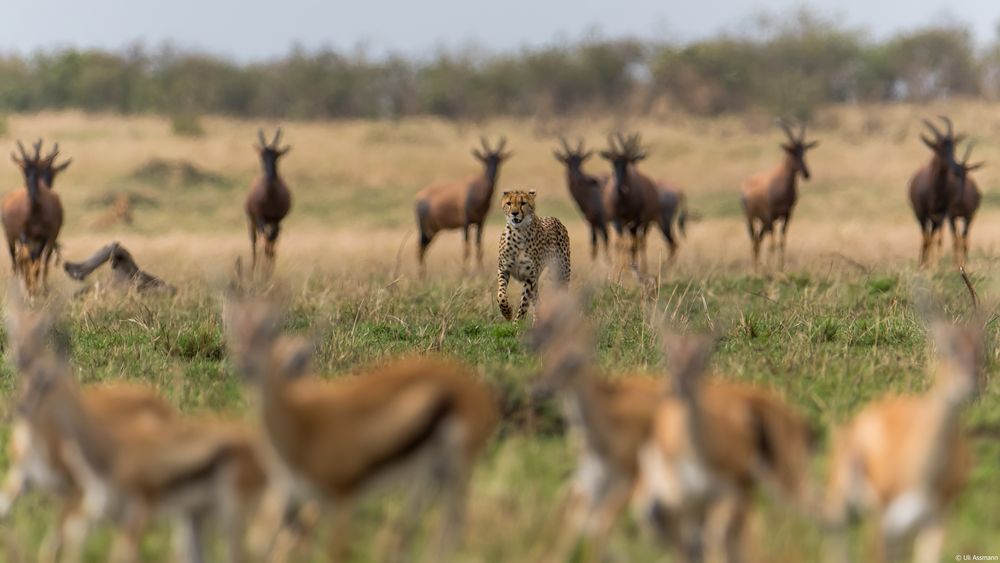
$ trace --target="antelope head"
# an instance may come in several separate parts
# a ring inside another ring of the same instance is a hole
[[[628,193],[630,189],[627,180],[628,167],[646,158],[646,153],[640,148],[640,135],[636,133],[625,138],[620,132],[613,136],[609,134],[608,138],[609,146],[608,150],[601,151],[600,156],[611,163],[614,171],[616,189],[623,193]],[[616,138],[618,143],[616,147]]]
[[[473,148],[471,152],[473,156],[483,164],[485,169],[485,174],[490,183],[495,183],[500,164],[513,155],[512,151],[505,151],[506,141],[506,137],[501,137],[495,148],[491,148],[489,142],[485,137],[480,137],[481,148]]]
[[[955,161],[953,168],[953,172],[958,180],[959,194],[963,193],[965,188],[966,183],[969,172],[982,168],[986,163],[982,161],[970,164],[969,161],[974,144],[971,140],[967,145],[962,161]]]
[[[46,165],[41,171],[41,175],[40,179],[45,185],[51,189],[54,184],[55,177],[69,167],[72,161],[72,157],[57,165],[56,160],[59,154],[59,144],[55,142],[51,151],[42,162]]]
[[[17,140],[17,147],[20,154],[12,152],[11,154],[12,160],[20,167],[25,179],[25,184],[32,197],[37,193],[39,185],[43,178],[45,169],[49,167],[51,161],[41,158],[40,153],[43,140],[39,139],[33,146],[34,150],[34,156],[30,155],[25,149],[21,141]]]
[[[585,161],[592,156],[593,151],[584,151],[584,141],[582,138],[578,139],[577,145],[575,149],[570,146],[564,137],[560,137],[560,141],[562,146],[562,151],[558,149],[554,151],[554,155],[557,160],[567,166],[568,170],[575,175],[579,175],[582,171],[582,166]]]
[[[274,179],[277,175],[277,163],[278,159],[285,155],[291,148],[290,146],[279,147],[282,131],[279,126],[270,144],[266,141],[263,129],[259,129],[258,134],[259,145],[253,145],[260,157],[266,178],[270,181]]]
[[[957,145],[966,138],[964,134],[955,135],[951,120],[945,116],[937,116],[946,127],[946,132],[942,133],[930,120],[924,118],[923,122],[933,138],[929,137],[925,133],[921,133],[920,137],[922,142],[934,152],[935,156],[953,170],[957,170],[957,164],[954,158],[954,152]]]
[[[794,164],[795,169],[795,173],[800,174],[804,180],[809,180],[811,176],[805,157],[807,151],[818,146],[819,141],[806,142],[805,138],[806,130],[806,126],[804,122],[800,122],[798,134],[793,133],[790,125],[784,120],[778,120],[778,123],[786,135],[787,141],[781,144],[781,147]]]

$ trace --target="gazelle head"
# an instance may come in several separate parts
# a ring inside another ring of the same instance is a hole
[[[495,182],[498,172],[500,164],[505,160],[510,158],[514,154],[510,151],[505,151],[506,141],[506,137],[501,137],[495,148],[491,148],[489,142],[485,137],[480,137],[481,148],[473,148],[471,152],[473,156],[483,164],[486,177],[491,183]]]
[[[275,178],[277,174],[277,163],[278,159],[285,155],[291,148],[290,146],[279,147],[282,131],[279,126],[270,144],[266,142],[263,129],[259,129],[258,134],[259,144],[254,146],[260,157],[265,175],[269,180]]]
[[[955,325],[938,322],[931,327],[937,354],[937,370],[935,384],[935,391],[951,404],[959,404],[975,396],[979,390],[985,361],[984,331],[982,323],[974,322],[964,325]]]
[[[616,189],[623,193],[628,193],[631,189],[627,181],[628,167],[646,158],[646,154],[640,147],[640,135],[636,133],[631,135],[626,139],[620,132],[613,136],[609,134],[608,138],[609,148],[600,152],[600,156],[612,164],[615,180]],[[616,137],[618,143],[616,147]]]
[[[786,135],[788,141],[780,145],[783,150],[788,156],[794,164],[796,173],[801,175],[803,179],[809,180],[811,176],[805,157],[807,151],[818,146],[819,141],[815,140],[807,143],[805,139],[806,129],[805,122],[800,122],[798,134],[793,133],[790,125],[784,120],[779,119],[778,123]]]
[[[956,170],[956,163],[954,157],[955,148],[965,138],[964,134],[955,135],[951,120],[945,116],[937,116],[947,128],[943,134],[929,119],[923,119],[924,124],[934,138],[929,137],[923,133],[920,136],[922,142],[933,151],[936,157],[948,167],[953,170]]]
[[[985,164],[983,160],[975,163],[969,163],[970,158],[974,143],[970,140],[966,147],[964,155],[961,161],[955,161],[954,165],[953,172],[957,179],[959,188],[958,193],[963,193],[967,180],[969,172],[982,168]]]
[[[706,370],[715,346],[713,338],[707,336],[685,335],[678,334],[667,331],[663,337],[664,356],[672,377],[673,392],[681,396],[690,397],[695,393]]]
[[[280,330],[280,316],[272,305],[260,302],[240,302],[232,300],[226,303],[226,323],[231,359],[242,377],[251,385],[260,385],[269,381],[291,379],[305,374],[308,369],[312,350],[310,345],[303,339],[282,336]]]
[[[562,146],[562,152],[558,149],[554,151],[554,155],[557,160],[565,165],[571,174],[578,175],[582,172],[582,164],[593,155],[593,151],[584,149],[584,141],[582,138],[578,139],[577,146],[575,149],[570,146],[564,137],[560,137],[560,141]]]
[[[535,397],[543,397],[572,385],[590,362],[593,354],[592,338],[578,298],[563,289],[546,293],[540,301],[535,322],[527,336],[527,347],[540,356],[543,366],[542,374],[532,390]]]

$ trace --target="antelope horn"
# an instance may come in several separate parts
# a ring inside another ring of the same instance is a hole
[[[781,118],[777,118],[777,123],[783,130],[787,137],[789,141],[795,142],[796,140],[794,135],[787,121]]]
[[[559,139],[562,145],[564,151],[567,155],[571,153],[572,152],[569,146],[565,137],[560,135]]]
[[[615,144],[615,140],[613,134],[609,133],[608,135],[608,139],[609,147],[611,150],[610,152],[614,153],[618,153],[619,151]]]
[[[929,128],[936,138],[936,140],[939,140],[945,136],[935,127],[931,121],[926,118],[922,120],[926,127]]]
[[[276,149],[278,145],[281,135],[282,135],[282,131],[281,127],[278,127],[275,135],[271,144],[271,147]]]
[[[267,144],[262,127],[258,131],[258,136],[260,144],[262,148],[267,148]]]
[[[51,152],[46,156],[45,160],[51,162],[49,163],[53,163],[58,155],[59,151],[59,145],[57,141],[53,146]]]
[[[504,152],[503,151],[506,145],[507,141],[505,136],[502,136],[496,148],[495,152],[498,153]]]
[[[34,156],[34,160],[36,161],[40,160],[40,153],[41,147],[43,142],[41,138],[40,138],[33,144],[35,153]]]
[[[939,115],[938,117],[942,122],[946,124],[947,128],[947,136],[952,137],[953,135],[953,126],[951,120],[947,117],[943,115]]]
[[[618,141],[621,148],[622,153],[629,153],[629,142],[621,132],[617,132],[616,135]]]
[[[799,143],[803,143],[805,139],[806,128],[806,124],[805,121],[800,121],[800,125],[798,141]]]
[[[25,161],[29,161],[30,159],[21,141],[19,140],[18,139],[17,144],[18,148],[21,154],[22,160]]]
[[[584,138],[579,136],[578,141],[577,148],[577,152],[581,154],[584,152]]]
[[[963,166],[967,165],[969,160],[971,156],[972,150],[974,146],[974,142],[970,140],[966,147],[966,149],[961,163]]]
[[[484,149],[486,153],[488,153],[492,152],[489,145],[488,141],[485,136],[481,136],[480,139],[482,148]]]

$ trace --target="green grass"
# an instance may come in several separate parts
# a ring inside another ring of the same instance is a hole
[[[718,333],[721,342],[713,363],[719,375],[778,388],[821,429],[845,419],[865,402],[886,392],[920,392],[929,384],[925,371],[928,356],[924,323],[913,307],[911,282],[887,272],[868,276],[797,274],[773,279],[727,275],[674,279],[657,287],[639,287],[632,283],[604,285],[594,294],[589,313],[599,327],[598,360],[610,374],[629,372],[662,373],[657,328],[650,318],[664,316],[680,328]],[[546,539],[536,532],[548,519],[572,465],[555,404],[533,404],[526,393],[538,364],[521,343],[527,325],[504,323],[494,309],[490,278],[485,275],[427,283],[406,282],[392,286],[375,275],[363,286],[350,279],[315,277],[283,291],[287,331],[310,336],[316,347],[315,370],[331,379],[415,350],[446,353],[472,365],[497,390],[505,417],[500,433],[478,473],[472,499],[468,540],[464,555],[468,560],[519,561]],[[240,383],[228,365],[221,329],[221,295],[194,283],[175,296],[144,299],[114,295],[69,304],[62,330],[68,338],[79,377],[85,382],[131,380],[151,381],[186,412],[220,411],[242,417],[246,407]],[[967,493],[959,501],[948,538],[946,553],[991,553],[1000,537],[1000,476],[995,465],[1000,449],[995,441],[979,438],[974,443],[978,461]],[[821,537],[818,528],[786,514],[783,508],[763,499],[752,543],[756,560],[815,559]],[[7,532],[8,558],[32,552],[53,514],[49,502],[33,494],[18,506]],[[361,511],[357,561],[375,561],[382,520],[396,509],[392,496],[371,502]],[[993,377],[978,400],[966,410],[967,426],[986,430],[1000,428],[1000,388]],[[967,315],[967,297],[958,277],[942,272],[929,282],[947,317]],[[626,523],[616,536],[612,552],[625,560],[650,559],[658,550]],[[150,559],[163,559],[167,543],[163,530],[149,537],[144,551]],[[87,551],[96,562],[102,558],[109,537],[106,531],[95,536]],[[3,392],[9,396],[17,381],[6,365],[0,371]],[[991,350],[988,373],[996,373],[996,352]],[[995,343],[998,329],[995,322],[989,327],[989,341]],[[817,478],[823,476],[823,455],[817,464]]]

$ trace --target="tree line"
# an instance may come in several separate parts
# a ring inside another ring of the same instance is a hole
[[[165,47],[157,49],[135,46],[119,51],[68,49],[0,57],[0,112],[25,112],[67,108],[135,114],[260,116],[297,118],[394,117],[432,115],[458,119],[476,119],[496,115],[569,115],[592,111],[646,114],[667,108],[708,115],[757,109],[804,117],[817,106],[827,103],[925,101],[957,96],[1000,99],[1000,38],[988,47],[978,48],[970,30],[960,23],[941,23],[875,40],[869,33],[805,11],[782,18],[761,16],[745,30],[684,43],[652,40],[591,38],[503,53],[468,50],[441,50],[431,57],[379,56],[325,49],[311,52],[297,47],[278,60],[242,64],[220,57]]]

